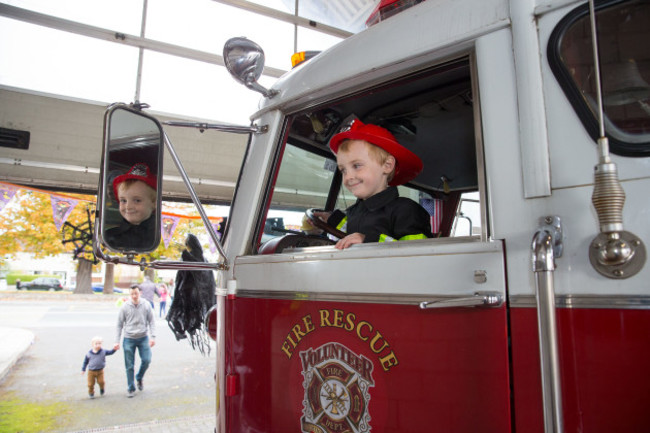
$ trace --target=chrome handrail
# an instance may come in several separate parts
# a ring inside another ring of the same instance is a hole
[[[441,308],[466,307],[497,307],[503,305],[503,296],[497,292],[476,292],[472,297],[462,297],[450,299],[434,301],[423,302],[419,303],[420,309]]]
[[[540,350],[540,357],[545,433],[563,433],[562,403],[555,309],[555,296],[554,283],[555,257],[560,257],[562,253],[562,231],[559,217],[543,217],[542,225],[535,234],[532,241],[532,269],[536,277],[536,293],[538,320],[538,327]]]

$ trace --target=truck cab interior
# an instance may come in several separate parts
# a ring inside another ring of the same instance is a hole
[[[331,137],[347,127],[353,119],[382,126],[390,131],[400,143],[420,157],[424,166],[423,170],[412,182],[399,187],[400,196],[408,197],[422,205],[432,217],[432,231],[434,238],[467,237],[486,239],[485,222],[482,158],[480,136],[477,126],[478,107],[473,86],[471,57],[467,56],[360,90],[356,93],[288,116],[282,136],[285,141],[278,146],[274,173],[268,186],[265,218],[258,225],[257,243],[252,249],[264,254],[280,252],[288,248],[298,248],[330,244],[320,236],[307,236],[301,230],[300,218],[307,209],[345,209],[355,203],[356,198],[342,186],[341,175],[337,168],[336,159],[329,147]],[[285,217],[293,213],[295,218]]]

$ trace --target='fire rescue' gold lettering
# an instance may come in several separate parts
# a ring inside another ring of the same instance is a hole
[[[371,351],[378,355],[380,363],[384,371],[388,371],[392,367],[397,366],[399,362],[389,343],[379,331],[374,329],[373,325],[369,322],[364,320],[357,321],[357,316],[353,313],[345,313],[345,311],[338,309],[329,310],[325,309],[318,311],[319,319],[318,323],[320,328],[340,328],[348,332],[354,333],[360,340],[367,343]],[[303,317],[300,322],[293,326],[282,344],[281,349],[290,360],[295,349],[303,338],[316,329],[310,314]]]
[[[357,325],[356,330],[357,335],[361,340],[366,341],[368,340],[368,336],[362,336],[361,334],[361,330],[363,327],[367,327],[371,329],[369,330],[372,331],[372,325],[365,321],[362,321]]]
[[[301,324],[296,324],[292,329],[293,339],[291,333],[287,336],[284,342],[283,341],[282,349],[290,359],[291,357],[293,348],[297,347],[297,344],[301,341],[304,336],[313,331],[315,328],[312,322],[310,314],[301,318],[304,326],[304,333],[302,330]]]

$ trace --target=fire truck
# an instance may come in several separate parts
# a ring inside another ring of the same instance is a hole
[[[650,432],[650,270],[647,265],[645,244],[650,238],[650,3],[646,0],[431,0],[381,3],[367,29],[298,65],[267,89],[258,82],[265,60],[261,46],[244,38],[231,39],[224,48],[225,64],[238,82],[263,95],[249,126],[201,125],[249,136],[224,234],[218,242],[219,262],[193,265],[217,271],[216,307],[211,314],[216,345],[216,432],[264,432],[496,432]],[[275,213],[311,214],[316,209],[346,209],[357,200],[344,187],[328,140],[356,119],[384,127],[424,162],[421,174],[398,190],[430,211],[433,239],[358,244],[343,250],[337,250],[329,236],[307,233]],[[161,173],[163,147],[174,153],[160,123],[137,106],[111,106],[106,117],[106,147],[99,198],[107,207],[110,166],[135,147],[147,149],[153,173]],[[107,245],[110,251],[126,252],[126,259],[104,252],[107,261],[130,262],[139,250],[122,251],[119,245]],[[101,242],[110,212],[99,212],[97,230]],[[167,269],[182,263],[135,263]],[[130,135],[149,139],[120,141],[119,136]]]

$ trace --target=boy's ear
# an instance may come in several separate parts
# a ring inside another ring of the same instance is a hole
[[[388,155],[383,165],[384,168],[387,174],[391,173],[395,168],[396,166],[396,160],[394,156],[390,155]]]

